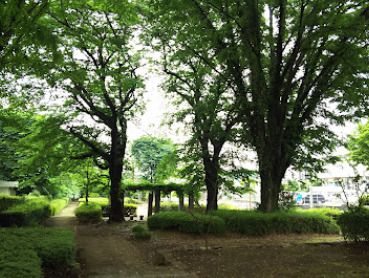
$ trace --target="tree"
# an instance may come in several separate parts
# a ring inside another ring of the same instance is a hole
[[[186,144],[190,147],[192,145],[199,150],[200,159],[202,160],[204,172],[204,177],[207,193],[207,211],[217,209],[218,194],[220,183],[221,159],[224,158],[224,145],[230,141],[236,139],[236,125],[238,121],[237,108],[238,110],[238,104],[230,92],[227,81],[211,69],[199,59],[186,55],[176,55],[179,53],[170,53],[173,55],[166,54],[165,66],[164,70],[170,77],[167,83],[167,90],[176,94],[186,106],[181,112],[177,113],[177,119],[184,121],[190,121],[191,125],[192,137]],[[178,69],[178,63],[182,64],[183,68]]]
[[[127,1],[96,1],[87,2],[73,1],[61,1],[51,6],[49,14],[50,19],[49,23],[54,25],[59,38],[59,49],[65,59],[62,63],[51,65],[50,75],[46,77],[53,87],[63,90],[62,98],[67,98],[63,112],[69,117],[69,122],[66,126],[69,132],[85,144],[89,151],[85,153],[85,157],[94,157],[96,165],[109,170],[110,184],[110,199],[111,207],[109,220],[118,222],[123,220],[123,193],[121,189],[122,172],[127,140],[127,121],[134,114],[139,90],[142,85],[140,78],[136,75],[136,71],[139,66],[139,55],[132,48],[133,32],[138,19],[135,15],[134,5]]]
[[[364,165],[369,168],[369,121],[368,121],[364,124],[359,124],[356,131],[351,135],[350,135],[347,143],[347,147],[349,151],[349,158],[356,163]]]
[[[239,113],[243,127],[243,141],[246,146],[251,146],[257,155],[261,185],[261,210],[267,212],[277,209],[282,180],[288,167],[302,160],[304,154],[314,153],[325,153],[327,147],[321,143],[335,137],[329,129],[330,121],[341,125],[344,120],[362,115],[367,109],[366,104],[368,100],[368,31],[369,9],[367,1],[281,0],[258,1],[254,0],[241,1],[225,0],[214,1],[200,0],[171,1],[155,0],[148,3],[156,30],[154,35],[164,34],[178,56],[184,52],[201,60],[229,82],[235,96],[241,103]],[[322,137],[322,141],[315,139]]]
[[[19,180],[21,192],[28,193],[34,190],[51,197],[63,197],[72,195],[78,193],[79,189],[77,184],[69,189],[59,180],[70,180],[70,176],[79,172],[81,162],[73,159],[73,157],[83,151],[84,147],[80,142],[60,127],[63,122],[62,118],[38,115],[30,111],[19,111],[13,108],[2,109],[0,114],[1,136],[0,144],[1,154],[0,175],[6,179],[13,180]]]
[[[144,179],[152,183],[162,182],[169,178],[173,174],[176,169],[178,159],[175,145],[168,139],[151,137],[152,136],[144,136],[134,141],[131,149],[132,155],[137,165],[141,172]]]

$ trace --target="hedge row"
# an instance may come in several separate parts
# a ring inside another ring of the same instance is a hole
[[[80,223],[96,223],[102,220],[102,209],[100,205],[95,203],[87,203],[89,204],[84,203],[80,203],[79,207],[75,210],[75,214]]]
[[[326,234],[335,233],[339,233],[339,229],[334,220],[330,217],[318,212],[307,212],[297,211],[285,212],[265,213],[254,211],[224,210],[219,210],[211,213],[211,214],[219,217],[225,221],[226,226],[228,231],[254,236],[260,236],[270,234],[308,233],[321,233]]]
[[[369,242],[369,210],[365,208],[359,207],[348,211],[339,216],[337,221],[341,229],[343,235],[346,240],[352,240],[356,242],[363,241]]]
[[[55,200],[51,200],[50,203],[51,215],[55,215],[61,212],[61,210],[65,208],[68,204],[68,199],[53,199]]]
[[[4,195],[0,195],[0,212],[5,210],[11,207],[12,206],[22,203],[24,203],[25,199],[24,197],[14,196]]]
[[[105,216],[109,216],[109,199],[104,197],[95,197],[87,199],[90,201],[88,203],[101,205],[102,210],[102,215]],[[135,204],[127,202],[127,199],[125,199],[124,208],[124,215],[127,217],[131,216],[136,215],[137,208],[137,204]],[[81,198],[79,199],[80,203],[85,203],[85,199],[83,198]]]
[[[41,266],[55,273],[65,273],[68,277],[68,272],[75,263],[75,244],[73,231],[57,228],[2,228],[0,231],[0,277],[13,277],[17,278],[25,277],[38,278],[42,276]]]
[[[51,214],[49,203],[47,199],[41,198],[33,198],[29,199],[26,199],[24,203],[20,203],[12,206],[5,210],[0,213],[0,221],[1,225],[6,227],[11,226],[30,226],[39,224],[46,220]]]
[[[224,233],[225,229],[225,225],[224,221],[220,218],[216,216],[206,215],[197,213],[193,214],[188,213],[184,212],[162,212],[152,216],[148,218],[148,227],[153,230],[159,229],[160,230],[176,230],[187,233],[201,234],[205,233],[214,234],[219,234]]]
[[[162,212],[148,218],[148,227],[153,230],[157,229],[166,230],[177,230],[183,232],[200,234],[205,233],[218,234],[227,231],[240,233],[252,236],[261,236],[271,234],[308,233],[322,233],[327,234],[339,232],[339,228],[331,217],[327,216],[322,212],[317,211],[307,212],[300,211],[288,212],[264,213],[253,211],[227,210],[219,210],[207,215],[198,213],[192,214],[184,212]]]

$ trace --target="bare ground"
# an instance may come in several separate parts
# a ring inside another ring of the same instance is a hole
[[[59,226],[65,226],[75,230],[78,250],[78,259],[81,265],[81,277],[228,277],[353,277],[369,277],[369,246],[347,244],[338,236],[314,235],[299,235],[256,237],[249,237],[233,234],[228,234],[222,237],[208,236],[193,236],[172,232],[154,232],[150,241],[135,241],[130,236],[130,227],[134,224],[130,222],[115,225],[103,223],[95,225],[79,225],[72,214],[76,204],[72,204],[57,217],[52,218],[49,224]],[[153,264],[153,259],[158,253],[170,263],[164,266],[157,266]]]

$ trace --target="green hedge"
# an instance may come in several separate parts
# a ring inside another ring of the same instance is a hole
[[[337,222],[341,229],[343,235],[346,240],[352,240],[357,242],[362,241],[369,242],[369,209],[359,207],[348,211],[339,216]]]
[[[153,230],[157,229],[164,230],[176,230],[187,233],[202,234],[206,233],[213,234],[220,234],[224,233],[225,229],[225,225],[224,221],[220,218],[216,216],[206,215],[197,213],[193,214],[182,212],[176,211],[178,212],[164,212],[158,213],[148,218],[148,227]]]
[[[102,210],[102,215],[105,216],[109,216],[109,199],[104,197],[95,197],[93,198],[89,198],[89,204],[97,204],[101,206]],[[126,217],[136,215],[137,205],[138,204],[128,203],[128,202],[124,204],[124,214]],[[85,199],[84,198],[80,198],[79,200],[81,203],[85,203]]]
[[[100,205],[95,203],[91,203],[85,204],[86,203],[81,203],[79,207],[75,210],[75,214],[79,221],[79,222],[84,223],[95,223],[101,221],[102,217],[102,209]]]
[[[316,212],[305,212],[299,211],[285,212],[265,213],[254,211],[224,210],[220,210],[210,213],[221,218],[225,221],[225,223],[228,231],[254,236],[260,236],[270,234],[306,233],[322,233],[326,234],[333,233],[338,233],[339,229],[332,218]]]
[[[59,213],[60,212],[68,205],[68,199],[53,199],[55,200],[51,200],[50,203],[51,215],[55,215]]]
[[[17,196],[1,195],[0,195],[0,212],[5,210],[11,207],[12,206],[26,202],[24,197]]]
[[[75,264],[75,244],[73,231],[59,228],[2,228],[0,231],[0,277],[33,277],[37,278],[42,277],[41,267],[50,269],[55,273],[61,272],[65,273]]]
[[[46,220],[51,214],[49,203],[46,198],[29,198],[31,199],[26,199],[24,203],[22,203],[12,206],[5,210],[0,213],[0,220],[1,226],[30,226],[39,224]]]

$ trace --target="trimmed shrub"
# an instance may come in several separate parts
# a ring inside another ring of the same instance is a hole
[[[11,207],[5,210],[0,213],[0,222],[2,226],[30,226],[39,224],[46,220],[51,214],[49,203],[47,199],[41,198],[31,198],[22,203],[18,204]]]
[[[333,233],[338,233],[339,229],[332,218],[324,215],[312,212],[285,212],[265,213],[254,211],[222,210],[219,210],[211,213],[211,214],[222,218],[225,222],[227,230],[253,236],[260,236],[270,234],[306,233],[322,233],[326,234]]]
[[[42,277],[41,270],[41,266],[58,272],[70,269],[75,262],[75,244],[73,231],[59,228],[4,228],[0,230],[0,277]]]
[[[0,212],[5,210],[11,207],[12,206],[26,202],[24,197],[17,196],[1,195],[0,195]]]
[[[59,213],[60,212],[68,205],[68,199],[53,199],[55,200],[51,200],[50,203],[51,215],[55,215]]]
[[[6,239],[2,239],[0,243],[0,277],[25,278],[23,277],[38,278],[42,277],[41,265],[41,261],[39,257],[35,251],[30,248],[26,248],[23,244]]]
[[[224,221],[220,218],[216,216],[200,214],[198,213],[192,214],[184,212],[162,212],[152,216],[148,218],[148,227],[153,230],[157,229],[164,230],[176,230],[187,233],[202,234],[208,233],[211,234],[220,234],[224,233],[225,229],[225,225]]]
[[[340,227],[345,240],[352,240],[356,242],[363,241],[369,242],[369,210],[361,207],[357,207],[341,214],[338,218],[337,222]]]
[[[88,203],[90,204],[81,203],[79,207],[75,210],[75,214],[79,221],[79,222],[84,223],[95,223],[101,221],[102,217],[102,209],[100,205],[95,203]]]
[[[136,225],[132,227],[131,231],[135,239],[150,239],[151,237],[151,235],[149,231],[142,225]]]

